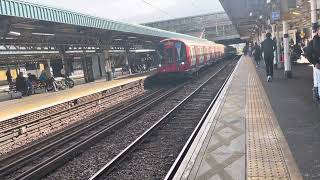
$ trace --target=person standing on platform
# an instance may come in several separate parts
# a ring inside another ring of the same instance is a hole
[[[305,48],[305,56],[311,64],[313,64],[315,68],[314,71],[314,76],[315,74],[314,81],[314,98],[317,102],[318,101],[320,100],[320,93],[319,89],[320,83],[320,27],[318,26],[317,25],[317,30],[314,32],[317,32],[314,36],[312,40],[308,43],[307,48]]]
[[[13,78],[11,74],[11,70],[9,67],[7,71],[6,70],[6,74],[7,80],[9,85],[12,84],[13,80]]]
[[[26,79],[23,74],[23,72],[20,72],[17,78],[16,79],[16,87],[17,91],[22,93],[23,96],[28,95],[28,87]]]
[[[270,82],[272,81],[273,75],[273,67],[274,51],[277,49],[276,44],[271,38],[271,33],[267,33],[266,35],[266,39],[262,42],[262,48],[261,48],[264,55],[264,58],[266,66],[267,81]]]
[[[262,56],[261,49],[257,42],[256,42],[254,47],[253,50],[254,59],[256,62],[256,67],[258,68],[260,65],[261,58]]]

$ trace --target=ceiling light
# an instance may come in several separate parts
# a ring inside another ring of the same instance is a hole
[[[55,34],[45,33],[32,33],[32,35],[45,36],[55,36]]]
[[[300,13],[298,12],[292,12],[293,15],[300,15]]]
[[[21,34],[21,33],[13,31],[11,31],[7,34],[14,36],[20,36]]]

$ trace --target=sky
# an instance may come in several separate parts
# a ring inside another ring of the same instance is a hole
[[[176,18],[189,16],[210,13],[219,12],[224,11],[219,1],[220,0],[25,0],[23,1],[33,2],[38,4],[42,4],[59,8],[67,9],[104,18],[137,24],[156,21]]]

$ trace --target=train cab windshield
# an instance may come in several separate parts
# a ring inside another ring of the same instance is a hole
[[[180,63],[184,64],[186,62],[187,58],[186,51],[186,47],[184,43],[180,42],[176,42],[168,41],[169,42],[165,42],[160,45],[159,52],[162,66],[163,65],[170,64],[176,64],[174,63],[182,64]]]
[[[161,62],[164,64],[172,64],[174,62],[175,56],[175,49],[172,47],[167,47],[169,48],[164,48],[163,51],[163,57]]]

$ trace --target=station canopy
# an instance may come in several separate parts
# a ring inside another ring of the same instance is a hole
[[[147,49],[154,48],[157,43],[163,39],[170,38],[175,38],[196,41],[208,41],[196,37],[167,31],[144,26],[135,24],[131,24],[92,16],[67,10],[55,8],[37,4],[14,0],[0,0],[0,57],[7,58],[13,54],[16,56],[27,53],[40,51],[38,56],[46,56],[60,52],[76,52],[85,53],[101,51],[107,49]]]
[[[275,22],[270,21],[272,12],[276,10],[280,11],[280,4],[277,5],[277,7],[272,7],[268,0],[220,0],[220,1],[226,12],[237,29],[240,35],[244,39],[248,39],[256,35],[256,33],[261,32],[263,28],[270,28],[269,24],[279,24],[279,30],[282,31],[282,24],[281,20],[285,20],[289,22],[290,29],[296,29],[307,28],[311,27],[310,12],[310,0],[300,0],[292,1],[295,3],[295,7],[290,8],[287,12],[281,12],[281,19]],[[286,2],[285,0],[281,0],[280,3]]]

